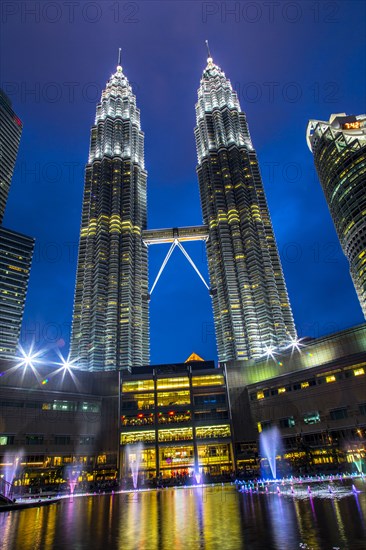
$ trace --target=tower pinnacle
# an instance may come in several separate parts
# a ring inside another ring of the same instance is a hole
[[[119,48],[118,53],[118,59],[117,70],[122,70],[121,61],[121,48]]]
[[[207,49],[208,56],[207,61],[208,64],[212,64],[213,62],[213,61],[210,51],[209,47],[209,43],[208,40],[205,40],[206,45]]]

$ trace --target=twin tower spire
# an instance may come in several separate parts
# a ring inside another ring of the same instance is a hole
[[[256,359],[271,350],[289,345],[297,336],[255,151],[252,144],[246,119],[236,93],[220,67],[214,65],[207,40],[208,61],[201,79],[196,108],[195,136],[198,161],[197,169],[203,220],[199,233],[206,235],[206,245],[218,356],[219,361],[230,365],[233,361]],[[140,112],[136,105],[136,98],[122,70],[119,48],[117,71],[109,80],[97,106],[95,123],[91,130],[89,158],[86,168],[70,353],[72,360],[82,368],[93,370],[122,369],[149,364],[149,328],[148,255],[144,237],[147,226],[147,173],[144,166],[144,136],[140,124]],[[178,236],[179,230],[172,230]]]

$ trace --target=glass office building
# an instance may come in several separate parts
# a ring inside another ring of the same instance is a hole
[[[314,120],[309,121],[307,129],[307,142],[310,150],[314,156],[314,162],[319,178],[343,251],[349,262],[351,276],[365,317],[366,317],[366,115],[350,116],[343,114],[331,115],[329,122]]]
[[[21,327],[32,259],[34,247],[34,239],[11,230],[0,227],[0,358],[12,358],[16,353]]]
[[[21,121],[12,109],[11,102],[4,92],[0,88],[0,224],[2,223],[11,182],[18,151],[23,126]]]

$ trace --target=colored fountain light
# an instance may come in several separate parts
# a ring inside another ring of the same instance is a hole
[[[77,484],[81,469],[80,466],[76,465],[71,465],[67,467],[66,473],[66,477],[67,477],[70,489],[70,497],[72,498],[74,494],[75,488]]]
[[[17,470],[21,463],[23,456],[23,451],[20,451],[15,458],[11,452],[6,452],[4,458],[4,463],[6,464],[4,472],[4,478],[9,484],[9,491],[11,485],[12,485],[16,476]]]
[[[127,454],[128,459],[132,477],[133,487],[136,490],[138,486],[138,477],[141,460],[143,447],[143,445],[140,441],[140,443],[129,445],[129,448]]]
[[[201,483],[202,477],[200,472],[198,468],[197,470],[195,470],[194,474],[196,481],[197,484],[199,485]]]
[[[269,464],[271,472],[273,479],[276,479],[276,455],[280,452],[281,446],[281,436],[279,431],[277,427],[273,427],[265,430],[260,433],[260,444],[261,454],[262,458],[266,458]]]

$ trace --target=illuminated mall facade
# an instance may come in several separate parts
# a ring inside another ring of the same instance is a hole
[[[79,480],[93,482],[118,479],[123,487],[132,487],[132,466],[139,462],[139,484],[149,487],[179,483],[194,483],[196,473],[205,482],[231,480],[237,475],[247,478],[258,476],[266,461],[260,458],[259,438],[262,431],[275,426],[280,430],[284,447],[277,458],[279,472],[284,474],[313,472],[327,470],[331,472],[354,471],[366,458],[366,325],[361,325],[338,333],[303,343],[284,352],[254,361],[244,367],[240,360],[214,367],[214,363],[192,356],[186,363],[140,367],[125,373],[114,371],[96,373],[61,367],[44,366],[14,368],[14,364],[2,362],[0,374],[0,475],[18,459],[17,480],[24,485],[54,484],[66,483],[66,468],[71,465],[80,469]]]
[[[214,362],[196,361],[189,360],[183,364],[136,368],[129,374],[123,377],[121,399],[121,451],[122,477],[128,477],[132,461],[140,461],[140,470],[146,480],[157,478],[192,477],[198,473],[210,477],[221,476],[234,472],[231,418],[226,382],[226,373],[223,367],[215,368]]]

